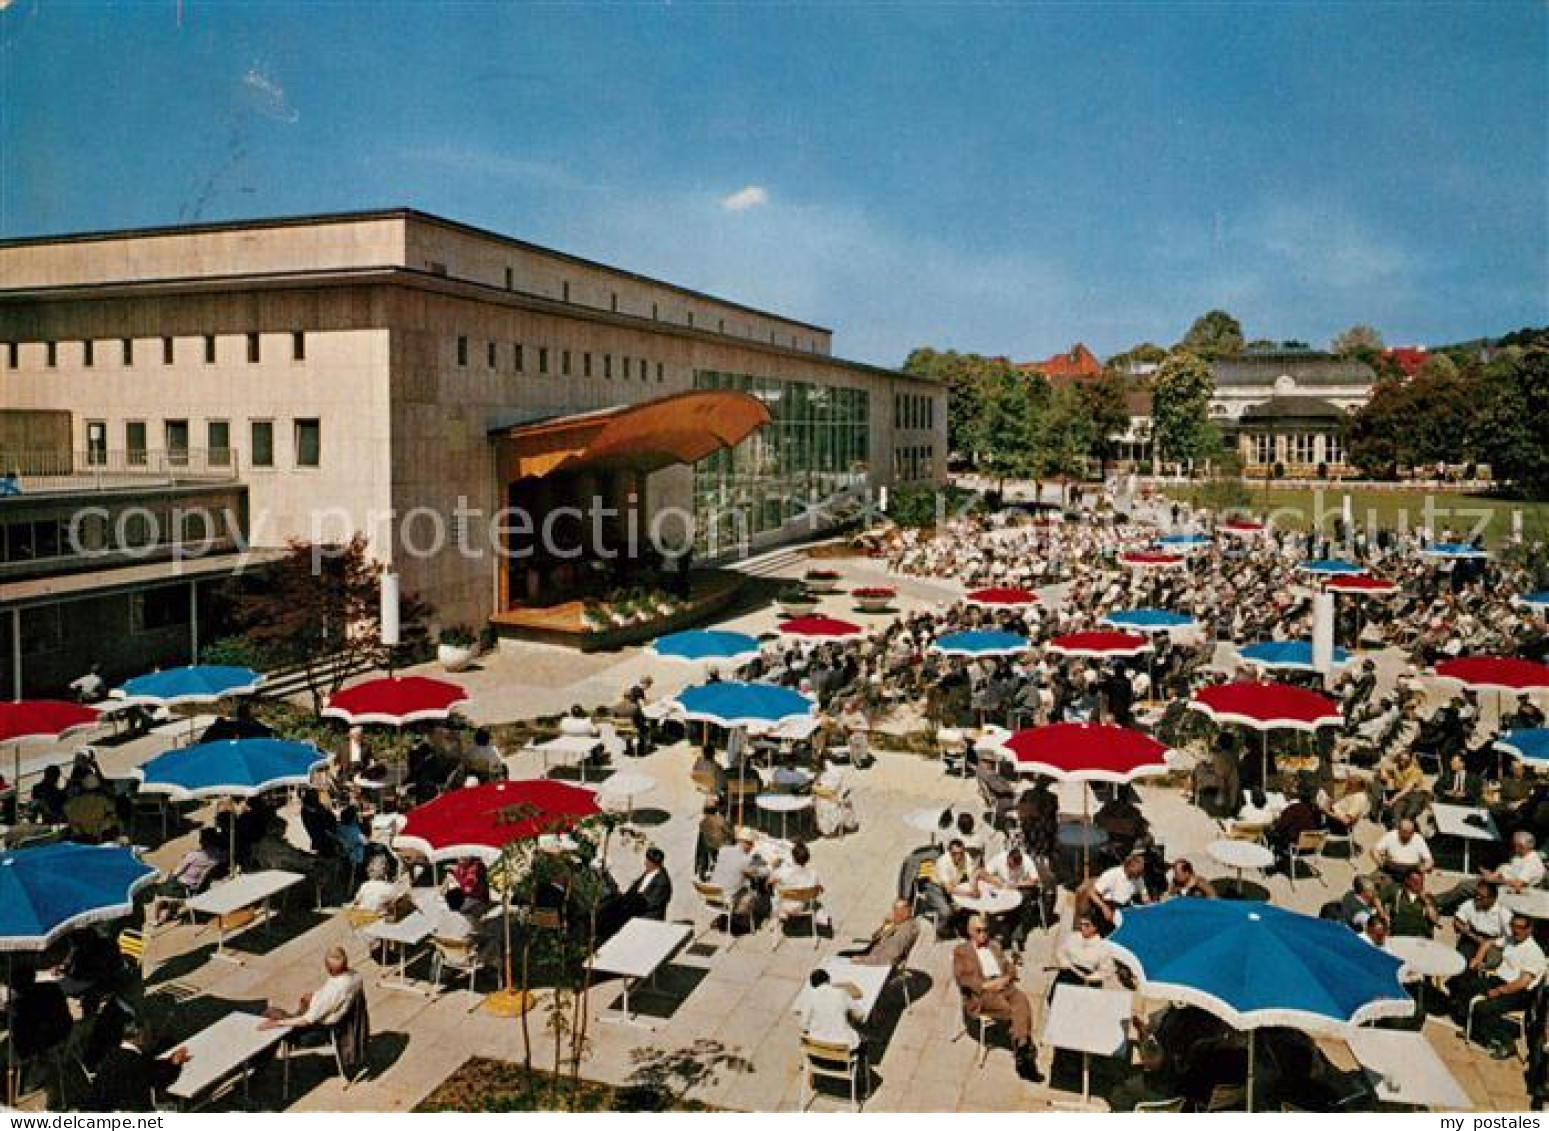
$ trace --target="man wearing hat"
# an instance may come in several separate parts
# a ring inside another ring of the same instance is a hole
[[[722,847],[717,854],[708,883],[723,890],[735,916],[746,916],[750,929],[768,913],[769,899],[761,884],[769,873],[768,865],[753,853],[755,834],[749,827],[739,827],[734,842]]]

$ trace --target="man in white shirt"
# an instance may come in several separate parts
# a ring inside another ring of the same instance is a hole
[[[1512,858],[1495,870],[1482,873],[1483,878],[1507,888],[1514,893],[1542,886],[1546,872],[1544,862],[1537,852],[1535,839],[1532,833],[1520,830],[1512,837]]]
[[[1435,863],[1426,842],[1417,831],[1415,823],[1411,818],[1402,818],[1394,829],[1389,830],[1374,845],[1370,852],[1377,866],[1393,880],[1401,880],[1406,873],[1417,869],[1423,872],[1431,871]]]
[[[1475,886],[1475,895],[1458,908],[1454,916],[1454,925],[1457,935],[1457,948],[1475,969],[1481,966],[1491,947],[1500,944],[1509,932],[1510,915],[1499,899],[1497,886],[1482,879]]]
[[[796,1011],[805,1036],[813,1040],[854,1049],[860,1047],[862,1042],[851,1021],[862,1021],[860,990],[852,984],[834,984],[827,971],[820,968],[811,973],[807,990],[798,997]]]
[[[464,754],[464,763],[469,772],[475,775],[482,781],[490,781],[504,776],[505,769],[499,748],[492,742],[490,733],[487,729],[481,728],[475,731],[472,745]]]
[[[1100,933],[1105,936],[1118,926],[1117,911],[1132,904],[1143,904],[1151,901],[1144,880],[1144,858],[1137,854],[1129,857],[1121,864],[1109,868],[1094,880],[1089,880],[1078,889],[1076,900],[1076,915],[1090,914]]]
[[[719,849],[708,883],[720,887],[731,904],[736,915],[749,917],[750,925],[764,917],[760,912],[766,908],[767,897],[755,889],[755,881],[761,880],[768,875],[768,866],[753,853],[754,835],[751,829],[745,827],[738,829],[735,842]]]
[[[326,1028],[342,1021],[362,991],[363,985],[360,975],[350,970],[347,953],[338,946],[329,949],[324,959],[328,978],[315,992],[301,996],[296,1012],[288,1012],[275,1006],[269,1009],[259,1027],[265,1029],[278,1027],[291,1028]]]
[[[1532,921],[1524,915],[1514,915],[1510,922],[1509,936],[1499,948],[1502,957],[1493,972],[1471,967],[1452,982],[1452,1005],[1454,1020],[1464,1029],[1472,1012],[1472,1039],[1488,1049],[1495,1060],[1514,1057],[1513,1029],[1504,1018],[1505,1013],[1525,1009],[1534,990],[1543,979],[1547,966],[1545,955],[1533,936]]]

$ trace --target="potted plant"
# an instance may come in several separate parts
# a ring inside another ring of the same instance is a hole
[[[438,638],[437,659],[445,671],[456,672],[463,670],[471,663],[475,655],[475,636],[471,628],[465,625],[454,625],[442,629]]]
[[[887,611],[891,603],[896,598],[896,591],[887,587],[863,587],[852,590],[852,595],[860,611],[868,613],[881,613]]]
[[[836,591],[842,576],[836,571],[825,569],[809,569],[804,575],[803,580],[807,589],[816,594],[826,594]]]
[[[583,604],[582,615],[583,627],[590,632],[601,632],[610,627],[611,622],[607,612],[601,603],[593,599],[589,599]]]
[[[612,602],[610,606],[610,614],[614,625],[622,627],[631,623],[633,619],[635,608],[633,599],[625,597]]]
[[[775,601],[782,612],[791,617],[808,615],[814,612],[820,604],[817,594],[800,585],[792,585],[781,591]]]

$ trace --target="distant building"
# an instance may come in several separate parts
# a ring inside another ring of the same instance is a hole
[[[1068,352],[1056,354],[1046,359],[1021,363],[1015,367],[1025,372],[1039,372],[1052,382],[1098,378],[1103,372],[1102,363],[1084,343],[1076,342]]]
[[[1382,352],[1382,356],[1398,367],[1406,377],[1412,377],[1417,373],[1431,355],[1424,345],[1409,347],[1387,347]]]

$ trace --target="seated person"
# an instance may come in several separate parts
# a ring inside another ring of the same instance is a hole
[[[599,941],[609,938],[635,917],[663,921],[672,897],[672,883],[665,869],[665,855],[659,847],[653,845],[645,851],[643,872],[624,892],[606,898],[598,909],[597,932]]]
[[[1488,970],[1486,960],[1472,965],[1450,983],[1453,1017],[1461,1030],[1466,1027],[1470,1004],[1481,998],[1473,1008],[1472,1039],[1488,1049],[1493,1059],[1507,1059],[1515,1056],[1511,1028],[1503,1014],[1526,1008],[1532,992],[1543,980],[1546,968],[1545,954],[1533,937],[1532,921],[1524,915],[1513,915],[1510,924],[1509,938],[1490,950],[1501,957],[1493,970]]]
[[[1053,876],[1042,876],[1031,859],[1020,847],[1013,846],[991,858],[985,871],[984,879],[993,886],[1015,890],[1021,897],[1021,902],[1014,911],[1001,917],[1007,928],[1009,945],[1019,949],[1034,925],[1041,922],[1039,901],[1045,899],[1045,891],[1053,888]],[[1047,916],[1049,908],[1045,907],[1042,914]]]
[[[358,808],[353,805],[346,805],[339,815],[335,835],[340,854],[353,868],[359,867],[363,861],[368,838],[361,825]]]
[[[1298,792],[1298,796],[1285,807],[1266,831],[1266,842],[1279,858],[1285,859],[1295,846],[1302,833],[1322,829],[1323,817],[1315,803],[1316,794],[1312,789],[1304,788]]]
[[[352,906],[362,911],[385,916],[401,897],[409,893],[407,884],[390,879],[390,869],[385,858],[374,855],[366,869],[366,877],[355,895]]]
[[[697,758],[691,772],[691,778],[700,789],[710,795],[707,799],[707,809],[709,800],[717,800],[725,798],[728,786],[727,772],[709,748],[704,748]]]
[[[1197,873],[1190,861],[1180,858],[1174,862],[1169,871],[1167,887],[1162,896],[1163,900],[1182,897],[1205,898],[1214,898],[1216,893],[1212,885]]]
[[[1351,834],[1358,823],[1372,813],[1372,800],[1369,780],[1352,775],[1346,781],[1342,796],[1335,800],[1328,799],[1326,795],[1320,795],[1319,806],[1328,828],[1337,833]]]
[[[1410,871],[1429,872],[1434,866],[1434,861],[1425,840],[1417,831],[1415,821],[1410,818],[1401,818],[1396,826],[1384,834],[1371,848],[1371,857],[1390,884],[1398,882]]]
[[[446,889],[456,888],[462,891],[466,899],[473,905],[487,905],[490,901],[490,893],[486,866],[478,857],[468,856],[459,859],[450,871],[446,881]]]
[[[93,773],[88,773],[81,778],[79,791],[65,801],[63,807],[63,817],[69,828],[70,839],[89,844],[101,844],[112,840],[122,834],[122,825],[115,800],[104,786],[100,777]]]
[[[595,725],[583,707],[578,704],[571,707],[565,716],[560,720],[559,731],[561,735],[579,737],[597,737],[599,733]]]
[[[125,1022],[121,1043],[103,1058],[92,1081],[90,1091],[81,1106],[83,1110],[93,1112],[154,1112],[156,1094],[168,1088],[177,1080],[189,1058],[188,1050],[181,1046],[164,1057],[153,1056],[148,1032],[134,1019]]]
[[[1093,824],[1107,833],[1110,845],[1117,855],[1127,856],[1137,841],[1149,833],[1149,824],[1135,803],[1131,788],[1125,785],[1115,787],[1112,795],[1099,809],[1093,818]]]
[[[1436,800],[1446,804],[1474,807],[1479,805],[1483,797],[1483,781],[1479,775],[1468,771],[1462,753],[1457,753],[1451,757],[1446,771],[1437,778],[1433,791]]]
[[[1139,854],[1128,857],[1122,864],[1111,867],[1098,876],[1083,883],[1076,893],[1076,915],[1090,914],[1100,933],[1106,937],[1118,924],[1118,911],[1132,904],[1150,903],[1150,896],[1144,881],[1145,859]]]
[[[699,827],[696,849],[696,873],[702,876],[711,868],[721,848],[735,841],[735,829],[721,811],[721,804],[717,796],[709,796],[705,798],[704,811]]]
[[[444,893],[445,909],[438,914],[432,928],[432,937],[452,942],[464,942],[473,938],[479,928],[467,912],[468,901],[461,889],[453,888]]]
[[[977,895],[978,891],[977,883],[980,870],[969,856],[963,841],[955,837],[949,842],[947,850],[936,859],[934,881],[922,885],[922,893],[935,919],[938,931],[945,935],[951,932],[956,910],[952,902],[953,894]]]
[[[1486,880],[1476,882],[1474,896],[1459,906],[1453,918],[1458,950],[1471,965],[1482,964],[1492,948],[1502,945],[1508,935],[1511,916],[1500,900],[1498,887]]]
[[[1482,873],[1483,878],[1514,892],[1543,886],[1546,870],[1543,860],[1536,850],[1536,840],[1533,833],[1523,830],[1512,834],[1511,855],[1507,862],[1492,870],[1487,870]]]
[[[261,836],[252,844],[249,854],[249,861],[254,870],[281,870],[311,875],[318,858],[291,845],[286,836],[285,820],[270,811],[270,819]]]
[[[33,787],[29,796],[29,807],[34,821],[44,824],[61,824],[65,822],[64,806],[67,799],[66,791],[61,783],[62,769],[57,764],[46,767],[42,777]]]
[[[1387,794],[1387,808],[1393,818],[1414,820],[1430,806],[1431,796],[1425,785],[1425,777],[1412,752],[1401,748],[1388,760],[1378,765],[1378,779]]]
[[[80,999],[85,1010],[90,1011],[99,1001],[120,991],[124,986],[126,970],[123,957],[114,941],[91,926],[72,931],[65,939],[65,955],[57,969],[60,987],[67,996]]]
[[[320,856],[326,857],[336,855],[340,849],[336,835],[338,819],[332,810],[324,804],[317,789],[308,787],[302,793],[300,816],[304,830],[307,834],[311,851]]]
[[[505,777],[505,768],[499,748],[493,744],[490,731],[484,728],[478,728],[474,733],[472,746],[463,753],[463,761],[467,771],[483,782],[495,780]]]
[[[862,1042],[852,1022],[861,1020],[860,1004],[861,990],[852,984],[835,985],[826,970],[819,968],[811,972],[806,992],[798,996],[796,1008],[803,1035],[815,1041],[855,1049],[861,1046]]]
[[[920,928],[918,920],[914,918],[910,901],[906,899],[895,899],[888,916],[866,942],[863,950],[849,954],[851,961],[857,964],[875,966],[897,966],[905,962],[919,938]]]
[[[1400,884],[1385,901],[1385,914],[1394,936],[1431,938],[1440,922],[1441,916],[1434,899],[1425,891],[1425,874],[1417,868],[1405,874]]]
[[[1078,916],[1075,930],[1062,937],[1057,949],[1056,958],[1059,970],[1050,989],[1050,998],[1052,1001],[1055,986],[1063,984],[1098,987],[1110,982],[1115,974],[1113,954],[1107,942],[1099,933],[1090,914]]]
[[[983,916],[973,915],[968,919],[966,940],[958,945],[953,954],[953,976],[961,995],[965,1011],[970,1018],[986,1017],[1009,1023],[1018,1076],[1031,1082],[1041,1082],[1042,1076],[1036,1065],[1036,1049],[1032,1036],[1032,1006],[1026,994],[1016,987],[1017,975],[1015,967],[997,944],[990,939],[987,925]]]
[[[258,1028],[325,1029],[342,1021],[363,991],[363,983],[360,975],[350,969],[347,955],[342,947],[334,946],[327,951],[324,959],[327,978],[316,991],[302,996],[295,1010],[289,1011],[273,1006],[266,1010]]]
[[[1155,1104],[1181,1097],[1181,1082],[1175,1069],[1160,1043],[1151,1037],[1139,1043],[1139,1070],[1129,1072],[1108,1097],[1112,1112],[1132,1112],[1141,1104]]]
[[[35,969],[30,965],[22,965],[15,968],[10,978],[11,997],[9,1026],[14,1038],[12,1050],[15,1059],[25,1061],[62,1045],[70,1035],[74,1024],[66,995],[56,981],[37,981]]]
[[[763,883],[768,876],[769,868],[753,851],[755,836],[750,828],[737,829],[736,839],[733,843],[722,847],[718,853],[708,882],[722,890],[731,907],[734,916],[745,919],[751,928],[764,918],[768,911],[768,896]]]
[[[782,863],[772,871],[771,879],[776,889],[776,896],[783,890],[815,889],[821,895],[822,885],[817,873],[810,865],[810,850],[804,841],[798,840],[793,843],[789,860]],[[799,902],[780,899],[775,909],[776,916],[782,921],[794,914],[801,914],[806,906]]]
[[[155,886],[147,915],[147,927],[156,927],[162,922],[162,904],[167,901],[182,901],[202,891],[218,868],[224,863],[225,854],[221,849],[219,835],[215,829],[206,827],[199,831],[197,844],[182,856],[178,864],[165,880]]]
[[[1368,876],[1357,876],[1353,879],[1351,888],[1340,901],[1340,913],[1342,920],[1352,929],[1359,932],[1364,930],[1367,920],[1373,916],[1383,917],[1385,913],[1374,881]]]

